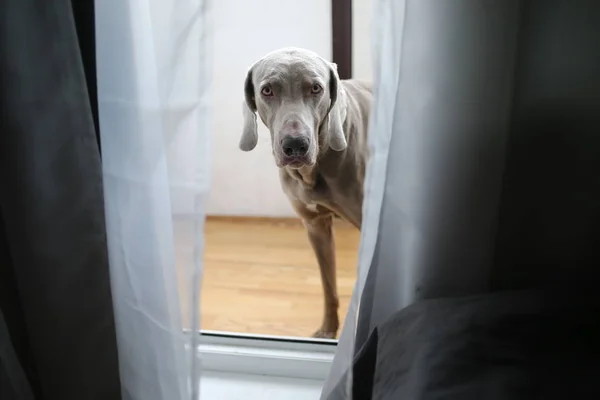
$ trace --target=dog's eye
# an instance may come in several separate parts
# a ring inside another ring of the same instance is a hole
[[[261,89],[261,94],[268,97],[273,96],[273,92],[271,88],[272,87],[266,86]]]
[[[322,89],[322,87],[318,84],[316,84],[312,86],[311,91],[314,95],[315,94],[321,93]]]

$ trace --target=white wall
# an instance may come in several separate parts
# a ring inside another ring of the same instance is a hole
[[[252,152],[244,153],[237,148],[242,126],[243,83],[249,66],[266,53],[281,47],[294,46],[307,48],[316,52],[327,59],[331,59],[331,1],[319,0],[219,0],[212,3],[214,39],[213,44],[213,82],[212,185],[206,214],[214,215],[295,216],[280,187],[278,173],[271,153],[269,132],[259,120],[259,144]],[[356,77],[370,78],[370,20],[372,0],[354,0],[354,67]]]
[[[293,46],[308,48],[329,59],[331,55],[331,15],[329,2],[321,0],[220,0],[212,2],[214,39],[213,50],[213,88],[212,184],[207,211],[208,215],[237,215],[290,216],[294,214],[280,187],[278,173],[271,152],[269,132],[259,120],[259,144],[253,151],[246,153],[237,149],[242,127],[243,86],[247,71],[251,64],[266,53],[281,47]]]
[[[371,42],[372,38],[371,29],[371,21],[373,13],[374,0],[353,0],[352,4],[353,8],[352,13],[353,35],[352,62],[353,74],[353,78],[371,80],[372,78],[372,65]]]

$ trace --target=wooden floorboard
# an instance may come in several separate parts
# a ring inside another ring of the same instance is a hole
[[[309,245],[304,228],[298,220],[277,220],[249,218],[209,217],[206,222],[205,237],[204,273],[201,303],[202,329],[245,333],[307,337],[318,328],[322,317],[323,301],[320,277],[315,257]],[[335,233],[341,321],[345,316],[355,282],[358,247],[360,234],[356,229],[339,220],[335,225]]]

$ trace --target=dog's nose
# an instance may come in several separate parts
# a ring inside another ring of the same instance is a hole
[[[309,142],[307,138],[302,136],[288,136],[283,139],[282,144],[282,148],[285,155],[289,157],[301,157],[306,155],[308,151],[309,147]]]

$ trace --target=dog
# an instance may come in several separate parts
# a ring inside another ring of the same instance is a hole
[[[336,265],[332,225],[334,217],[344,219],[360,230],[362,221],[363,183],[369,154],[367,142],[368,120],[373,97],[371,83],[354,79],[340,80],[336,65],[308,50],[299,48],[283,48],[270,53],[250,66],[245,79],[243,112],[244,122],[239,147],[242,151],[251,151],[258,143],[257,114],[270,131],[273,155],[279,171],[282,188],[305,227],[319,266],[324,296],[324,311],[322,325],[312,336],[316,338],[336,338],[339,327]]]

